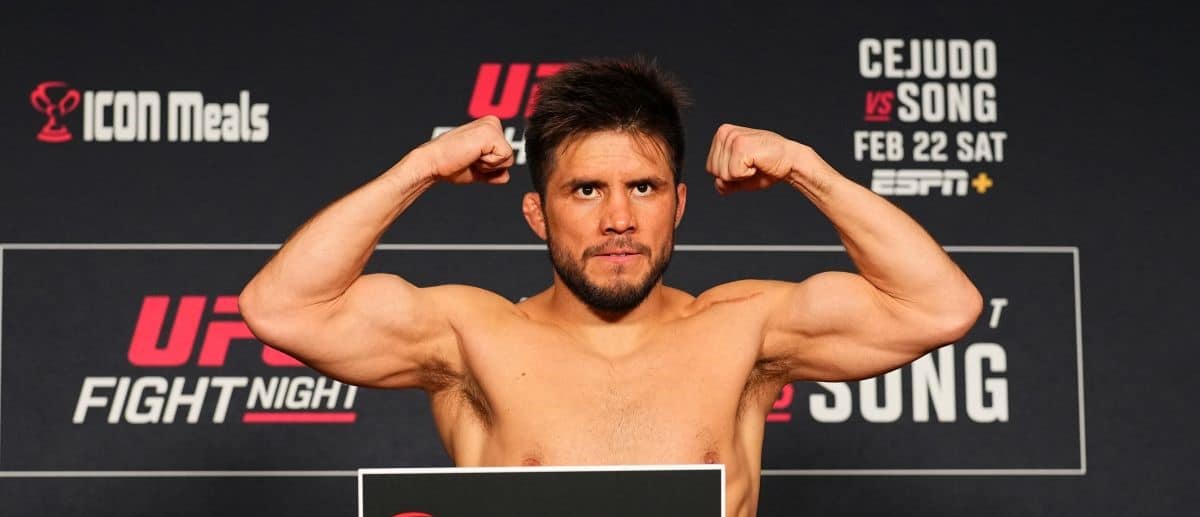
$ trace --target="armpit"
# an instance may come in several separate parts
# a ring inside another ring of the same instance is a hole
[[[738,416],[739,420],[747,409],[765,404],[769,401],[774,401],[780,388],[786,381],[791,368],[790,363],[783,359],[760,359],[755,363],[748,376],[739,401]]]
[[[463,409],[469,409],[472,415],[485,425],[490,425],[491,419],[491,409],[481,388],[470,374],[456,371],[444,360],[432,359],[422,369],[422,380],[431,396],[436,396],[441,400]]]
[[[442,359],[433,358],[424,362],[420,368],[420,379],[423,386],[432,393],[437,392],[456,387],[462,383],[462,375],[451,368],[448,362]]]

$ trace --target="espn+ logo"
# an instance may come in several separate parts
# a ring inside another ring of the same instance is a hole
[[[258,343],[244,321],[240,319],[235,295],[216,296],[188,295],[177,297],[150,295],[143,298],[126,355],[129,365],[142,371],[153,369],[175,371],[171,379],[164,375],[89,376],[84,378],[72,417],[72,423],[81,424],[101,418],[108,424],[170,424],[181,420],[189,424],[199,423],[203,414],[210,423],[224,424],[232,408],[242,406],[241,422],[248,424],[289,424],[354,423],[357,417],[353,409],[358,389],[322,376],[300,375],[241,376],[233,375],[193,375],[195,370],[226,369],[231,344],[247,341],[261,346],[260,358],[263,366],[293,370],[304,365],[282,352]],[[169,320],[170,324],[165,343],[159,346]]]
[[[524,137],[518,138],[518,127],[510,124],[510,120],[515,119],[519,122],[522,118],[531,115],[537,98],[539,81],[556,73],[563,67],[566,63],[482,63],[478,69],[475,82],[467,107],[467,114],[473,119],[491,115],[500,119],[504,125],[504,136],[514,150],[515,165],[523,165],[526,161]],[[457,126],[435,126],[431,138],[435,138]]]

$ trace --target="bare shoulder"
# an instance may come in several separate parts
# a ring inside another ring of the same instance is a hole
[[[747,279],[729,282],[715,286],[705,291],[695,298],[689,309],[692,313],[697,313],[726,304],[734,304],[760,309],[772,306],[796,284],[788,282],[768,280]]]
[[[547,319],[549,314],[553,312],[550,302],[550,297],[551,289],[547,288],[530,296],[524,297],[514,304],[514,309],[520,313],[524,318],[537,321]]]
[[[452,321],[460,321],[466,317],[478,320],[489,320],[524,317],[514,303],[495,292],[474,286],[459,284],[445,284],[424,288],[429,294],[432,302],[437,304],[438,309],[449,316]]]

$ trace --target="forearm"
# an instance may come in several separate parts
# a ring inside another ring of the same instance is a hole
[[[386,172],[323,209],[298,229],[245,288],[245,297],[252,299],[264,310],[268,307],[283,308],[312,305],[336,299],[359,277],[383,233],[435,180],[411,153]]]
[[[979,295],[973,284],[933,239],[917,222],[891,203],[860,185],[843,177],[810,148],[796,143],[796,159],[788,181],[805,195],[833,224],[860,274],[879,290],[910,307],[931,313],[963,314],[978,311]]]

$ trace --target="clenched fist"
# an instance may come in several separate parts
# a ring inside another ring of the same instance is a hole
[[[437,181],[459,184],[476,183],[502,184],[507,183],[510,177],[508,170],[514,163],[514,153],[505,136],[499,119],[494,116],[486,116],[457,127],[418,147],[411,153],[420,159],[423,169]]]
[[[720,194],[738,191],[758,190],[770,186],[796,172],[812,153],[809,148],[773,132],[722,123],[715,134],[707,160],[706,168],[715,178],[715,187]]]

